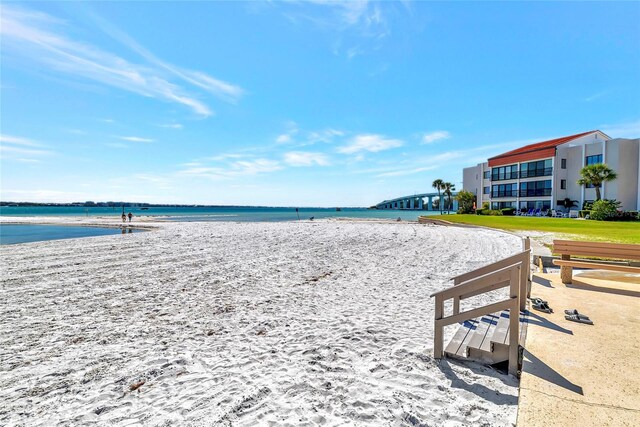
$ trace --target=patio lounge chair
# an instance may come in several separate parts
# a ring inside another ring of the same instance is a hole
[[[576,210],[570,210],[569,213],[569,218],[579,218],[579,212]]]

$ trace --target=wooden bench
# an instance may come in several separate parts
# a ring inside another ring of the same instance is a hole
[[[553,260],[553,264],[562,267],[560,272],[562,283],[567,284],[571,283],[572,279],[573,267],[589,269],[600,269],[627,272],[640,273],[640,267],[635,267],[630,265],[616,264],[610,264],[596,261],[584,260],[572,260],[571,256],[607,258],[618,260],[629,260],[640,261],[640,245],[630,244],[619,244],[594,242],[559,240],[554,240],[553,245],[553,252],[557,254],[561,255],[562,260]]]

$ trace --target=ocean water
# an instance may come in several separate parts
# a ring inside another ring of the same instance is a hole
[[[439,215],[439,211],[395,210],[380,210],[360,208],[342,208],[340,212],[333,208],[299,208],[297,213],[295,207],[154,207],[144,210],[140,208],[125,208],[125,213],[131,212],[134,216],[147,216],[162,217],[167,220],[180,221],[291,221],[299,219],[307,220],[312,217],[316,219],[345,217],[346,218],[369,218],[415,220],[421,215]],[[112,216],[119,216],[123,213],[121,208],[94,207],[90,208],[80,207],[44,207],[40,206],[30,207],[8,207],[2,206],[0,210],[0,216],[84,216],[89,217]]]
[[[70,226],[42,225],[20,225],[2,224],[0,227],[0,245],[6,245],[51,240],[65,239],[118,234],[129,234],[142,231],[137,229],[131,229],[92,227]]]

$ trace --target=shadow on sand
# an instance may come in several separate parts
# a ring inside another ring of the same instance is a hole
[[[444,373],[445,377],[451,381],[451,387],[465,390],[493,403],[497,405],[518,405],[518,395],[503,394],[493,389],[481,384],[467,382],[458,376],[452,368],[452,364],[470,369],[475,373],[499,379],[504,383],[510,386],[517,387],[518,383],[516,379],[508,375],[502,374],[489,367],[484,366],[473,362],[459,362],[454,359],[446,359],[442,358],[439,363],[440,370]]]
[[[578,394],[583,395],[583,391],[582,387],[571,382],[561,375],[535,356],[529,351],[525,349],[524,352],[524,357],[522,371],[530,374],[573,392]]]
[[[631,290],[619,289],[602,286],[597,286],[582,282],[573,278],[571,284],[566,284],[566,288],[578,289],[599,292],[614,294],[633,297],[640,298],[640,292]]]

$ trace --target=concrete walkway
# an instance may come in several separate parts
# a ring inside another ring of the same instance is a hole
[[[562,285],[558,274],[534,274],[531,295],[548,301],[555,313],[547,314],[533,310],[528,328],[521,381],[517,426],[521,427],[540,426],[640,426],[640,279],[638,275],[591,271],[574,271],[574,284]],[[564,310],[574,308],[590,317],[595,325],[591,326],[565,320]]]

